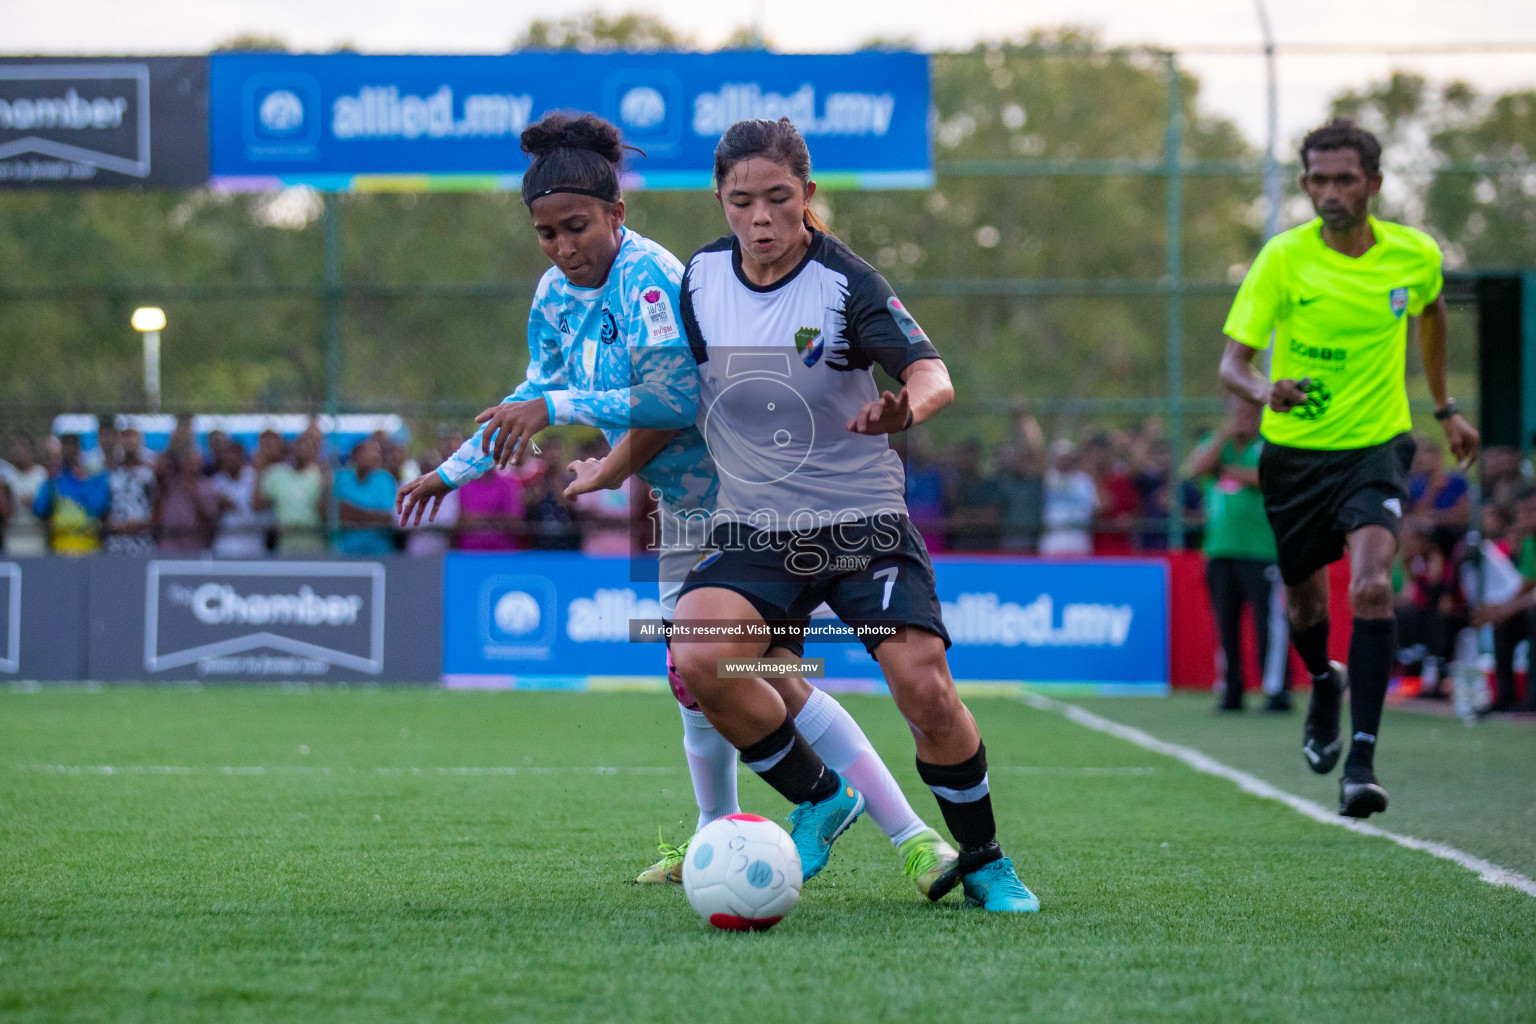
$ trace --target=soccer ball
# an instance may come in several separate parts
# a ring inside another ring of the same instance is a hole
[[[683,868],[683,885],[689,902],[701,917],[716,928],[732,931],[766,930],[782,919],[797,902],[803,880],[799,855],[787,832],[766,818],[750,814],[734,814],[715,820],[699,831],[690,842]]]

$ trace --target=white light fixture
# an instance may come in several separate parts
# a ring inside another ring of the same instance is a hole
[[[143,335],[144,347],[144,373],[147,402],[151,412],[160,412],[160,341],[159,332],[166,326],[166,317],[163,310],[157,307],[142,307],[135,310],[131,318],[131,326]]]
[[[159,331],[166,326],[166,318],[163,310],[157,307],[142,307],[135,310],[130,321],[134,329],[141,332]]]

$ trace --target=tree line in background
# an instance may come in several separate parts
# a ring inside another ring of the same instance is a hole
[[[1165,182],[1161,176],[973,176],[943,172],[944,162],[1099,157],[1161,160],[1166,122],[1166,68],[1155,53],[1105,47],[1090,33],[1061,29],[931,59],[938,185],[927,192],[821,192],[817,202],[837,233],[887,275],[946,355],[965,409],[1002,412],[1021,399],[1151,397],[1165,392],[1165,301],[1157,294],[1025,296],[951,294],[959,281],[1158,279],[1165,273]],[[275,196],[198,192],[6,192],[0,201],[0,418],[37,425],[54,412],[141,409],[140,351],[127,315],[144,301],[166,307],[163,388],[168,407],[213,411],[317,409],[324,398],[323,230],[320,197],[298,189]],[[340,195],[340,247],[343,285],[341,394],[344,407],[402,411],[418,422],[461,418],[502,394],[524,375],[527,298],[546,265],[516,194]],[[1381,212],[1423,226],[1442,240],[1452,267],[1536,267],[1536,91],[1481,97],[1468,87],[1401,75],[1333,103],[1383,135],[1393,180]],[[1191,280],[1235,284],[1260,245],[1263,209],[1259,176],[1197,175],[1184,182],[1183,261]],[[692,39],[650,16],[534,21],[514,48],[691,48]],[[727,228],[709,193],[650,192],[630,196],[629,224],[684,258]],[[1185,394],[1212,395],[1228,296],[1217,291],[1186,298]],[[1183,73],[1183,159],[1255,159],[1258,155],[1230,122],[1200,112],[1198,79]],[[1003,415],[935,423],[936,432],[984,436],[1009,429]],[[1286,224],[1310,215],[1290,185]],[[1483,174],[1436,169],[1491,160]],[[278,49],[278,41],[245,38],[232,46]],[[513,287],[512,293],[478,294],[464,286]],[[154,285],[193,291],[162,298]],[[753,45],[750,31],[730,45]],[[1454,370],[1473,369],[1453,354]]]

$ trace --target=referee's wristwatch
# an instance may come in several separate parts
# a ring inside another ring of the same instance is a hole
[[[1435,419],[1443,422],[1460,414],[1460,409],[1458,404],[1454,398],[1450,398],[1444,405],[1436,409],[1433,414]]]

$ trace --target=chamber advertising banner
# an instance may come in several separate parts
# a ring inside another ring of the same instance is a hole
[[[439,560],[400,557],[369,560],[336,559],[315,561],[103,558],[92,561],[89,672],[96,679],[205,679],[210,680],[437,681],[441,656],[438,613],[441,597]]]
[[[208,180],[208,57],[66,57],[32,58],[8,57],[0,59],[0,188],[33,187],[111,187],[118,186],[197,187]]]
[[[594,111],[621,127],[627,140],[645,152],[633,155],[630,188],[696,188],[710,185],[713,149],[725,129],[740,119],[790,117],[808,138],[818,182],[826,187],[927,188],[934,182],[929,129],[929,75],[926,55],[869,51],[842,55],[781,55],[755,51],[705,54],[639,54],[523,53],[501,56],[421,56],[218,54],[210,57],[212,184],[228,190],[266,190],[302,183],[324,190],[516,189],[527,163],[517,140],[525,127],[552,110]]]
[[[1098,693],[1165,693],[1169,680],[1167,568],[1159,561],[968,559],[939,558],[935,566],[945,622],[954,643],[948,654],[955,679],[982,682],[1024,682]],[[444,566],[444,681],[449,687],[584,688],[638,683],[664,674],[663,646],[631,642],[630,619],[660,619],[655,583],[647,583],[627,559],[593,559],[574,554],[451,554]],[[858,642],[812,641],[806,656],[826,659],[826,677],[841,689],[881,689],[879,668]]]

